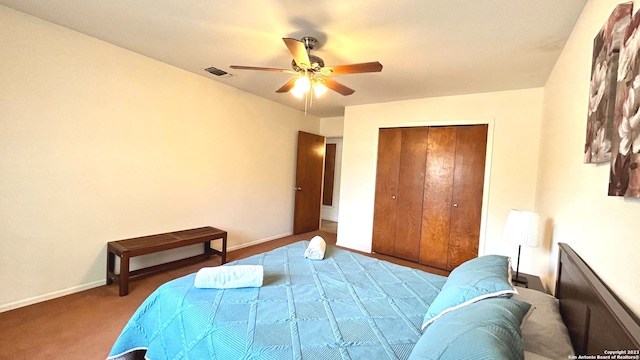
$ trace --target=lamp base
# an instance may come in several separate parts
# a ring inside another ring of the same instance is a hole
[[[512,282],[515,286],[515,284],[519,284],[524,285],[524,287],[528,288],[528,280],[526,277],[518,276],[513,276],[512,278]]]

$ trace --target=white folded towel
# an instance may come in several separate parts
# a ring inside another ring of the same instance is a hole
[[[197,273],[194,282],[194,286],[198,288],[217,288],[221,289],[251,287],[259,287],[263,285],[264,270],[262,265],[233,265],[231,266],[226,266],[208,267],[200,269]]]
[[[306,258],[314,260],[322,260],[324,257],[326,249],[326,242],[321,236],[316,236],[311,239],[307,248],[305,251],[304,256]]]

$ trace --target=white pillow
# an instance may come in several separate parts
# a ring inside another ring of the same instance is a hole
[[[525,288],[518,288],[519,294],[514,294],[512,298],[527,302],[536,308],[527,320],[521,326],[524,350],[553,359],[566,359],[571,355],[575,355],[568,332],[559,311],[559,303],[557,299],[550,295],[536,290]]]
[[[555,360],[544,356],[534,353],[528,351],[524,351],[524,360]]]

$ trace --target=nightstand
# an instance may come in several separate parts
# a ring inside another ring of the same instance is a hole
[[[540,277],[533,275],[523,273],[519,273],[519,277],[526,278],[528,282],[528,288],[546,293],[548,293],[547,292],[544,286],[541,281]],[[517,283],[514,282],[514,286],[523,287],[525,287],[525,285]]]

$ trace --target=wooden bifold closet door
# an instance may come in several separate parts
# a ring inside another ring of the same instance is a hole
[[[487,137],[487,125],[464,125],[458,126],[399,128],[380,129],[379,138],[372,248],[374,252],[383,253],[434,267],[451,270],[463,262],[477,256],[478,250]]]

